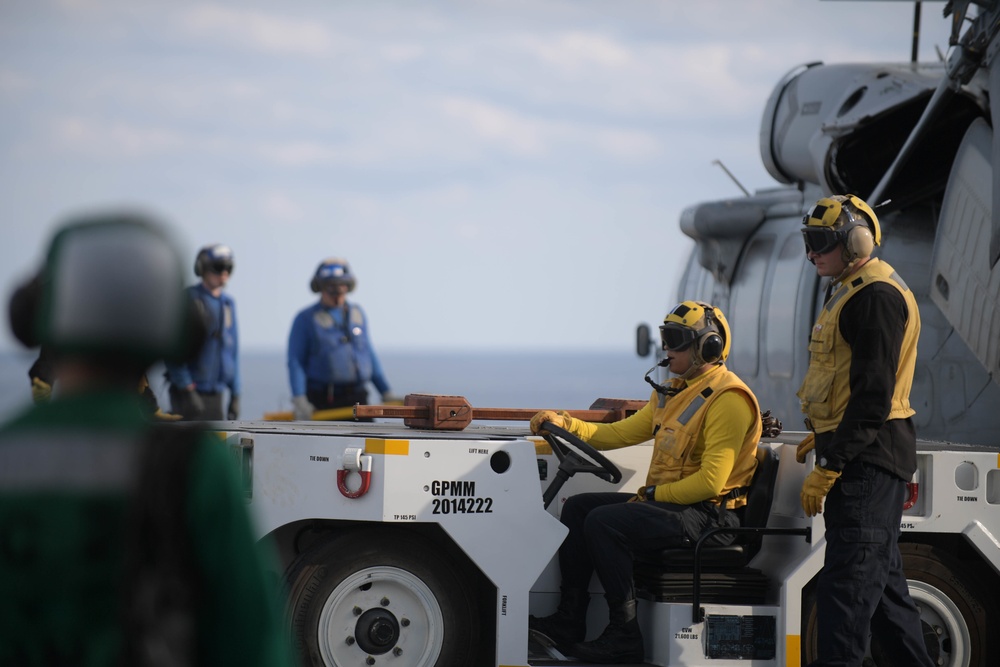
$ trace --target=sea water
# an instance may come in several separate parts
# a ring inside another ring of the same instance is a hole
[[[408,393],[463,395],[473,407],[548,409],[587,409],[596,398],[648,399],[651,389],[642,378],[653,362],[650,357],[640,358],[631,350],[554,352],[524,351],[455,351],[385,350],[378,354],[393,393],[401,397]],[[284,351],[251,351],[241,354],[240,365],[242,378],[241,419],[261,419],[266,412],[291,410],[291,402]],[[0,354],[0,419],[6,419],[30,403],[30,384],[26,374],[36,355],[26,352]],[[164,410],[169,408],[167,387],[161,365],[150,370],[149,380]],[[370,387],[369,403],[379,403],[379,393]]]

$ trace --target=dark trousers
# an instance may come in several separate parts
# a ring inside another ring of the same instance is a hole
[[[311,385],[307,386],[306,396],[310,403],[318,410],[324,410],[342,407],[351,407],[356,404],[368,405],[368,393],[365,384],[357,385],[332,385],[320,388]],[[374,421],[371,419],[359,419],[367,422]]]
[[[905,495],[905,481],[879,467],[861,462],[852,462],[846,466],[840,479],[835,483],[826,500],[824,512],[827,542],[824,565],[819,575],[817,587],[818,659],[809,666],[857,667],[862,664],[869,632],[878,636],[880,643],[898,664],[919,667],[933,666],[923,642],[919,613],[909,595],[898,545],[902,507]]]
[[[223,393],[207,394],[197,393],[197,398],[193,397],[191,392],[182,389],[178,389],[171,385],[169,391],[172,413],[181,415],[183,419],[192,421],[203,420],[210,420],[221,421],[226,417],[223,405]]]
[[[720,525],[734,526],[739,523],[733,512],[723,512],[721,519],[715,506],[708,503],[689,505],[654,502],[626,502],[635,495],[609,492],[580,494],[569,498],[562,509],[561,522],[569,528],[569,533],[558,551],[563,588],[586,590],[595,570],[604,588],[607,600],[617,602],[634,599],[633,557],[636,553],[680,546],[686,538],[693,542],[708,528]]]

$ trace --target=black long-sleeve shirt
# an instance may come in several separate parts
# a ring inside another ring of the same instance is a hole
[[[817,435],[817,453],[819,459],[825,459],[824,467],[838,471],[855,458],[883,468],[909,481],[916,468],[915,430],[911,418],[887,420],[890,410],[906,323],[909,315],[905,300],[893,286],[882,283],[874,283],[859,290],[843,307],[838,322],[839,331],[852,350],[850,370],[850,397],[841,422],[834,431]]]

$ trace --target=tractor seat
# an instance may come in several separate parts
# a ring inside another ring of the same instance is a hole
[[[685,539],[674,547],[637,554],[635,559],[634,577],[639,596],[661,601],[690,600],[693,594],[693,575],[697,570],[705,599],[721,597],[731,601],[758,602],[765,597],[769,584],[765,576],[758,570],[747,568],[747,564],[759,550],[772,504],[779,460],[770,446],[757,447],[757,466],[748,489],[746,506],[734,510],[740,517],[740,528],[715,530],[737,535],[730,545],[715,546],[704,543],[697,550],[694,543]]]

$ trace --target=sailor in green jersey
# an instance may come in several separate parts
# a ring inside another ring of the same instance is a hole
[[[141,215],[116,213],[73,221],[57,231],[39,275],[16,291],[9,306],[14,335],[31,348],[43,343],[56,353],[55,372],[61,391],[49,402],[35,405],[0,428],[0,665],[73,665],[91,667],[110,665],[291,665],[290,652],[278,621],[278,610],[266,578],[266,557],[256,546],[236,475],[225,448],[200,431],[174,425],[154,425],[135,387],[149,365],[159,359],[182,359],[197,347],[197,324],[183,291],[180,260],[161,228]]]

